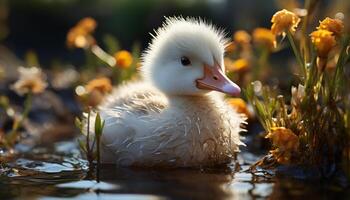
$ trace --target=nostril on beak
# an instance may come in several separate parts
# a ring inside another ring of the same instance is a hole
[[[218,77],[217,76],[213,76],[214,81],[215,80],[218,80]]]

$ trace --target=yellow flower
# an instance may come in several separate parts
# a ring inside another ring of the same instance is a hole
[[[100,77],[102,78],[97,78],[90,81],[89,81],[85,87],[87,92],[90,93],[93,91],[98,91],[103,94],[105,94],[111,92],[112,88],[111,80],[105,77]]]
[[[286,31],[289,31],[293,33],[295,32],[297,27],[300,22],[300,19],[296,14],[285,9],[282,10],[277,12],[273,15],[273,16],[271,20],[272,24],[271,30],[274,35],[278,35],[285,34]]]
[[[246,59],[240,58],[242,59],[238,59],[234,61],[226,61],[225,67],[226,66],[228,71],[237,72],[244,72],[250,69],[250,67],[249,63]]]
[[[18,69],[19,75],[19,79],[11,86],[12,88],[17,94],[22,95],[30,92],[31,93],[35,94],[42,93],[45,89],[47,86],[47,84],[42,73],[41,69],[40,69],[36,67],[27,68],[23,67],[19,67]]]
[[[272,50],[276,47],[276,43],[275,36],[276,35],[272,34],[271,30],[264,28],[256,28],[253,32],[253,40],[256,44],[264,46],[270,50]]]
[[[343,30],[344,26],[344,25],[342,21],[338,19],[333,19],[328,17],[321,21],[320,20],[320,24],[317,28],[317,30],[326,30],[332,32],[334,35],[339,36],[340,36]]]
[[[244,114],[248,117],[252,116],[251,115],[251,112],[250,114],[248,107],[246,103],[243,99],[239,98],[229,98],[227,102],[233,107],[235,108],[238,113],[240,113]]]
[[[234,41],[238,44],[242,45],[249,44],[251,40],[251,37],[246,31],[242,30],[238,30],[240,31],[236,31],[233,38],[234,38]]]
[[[329,53],[336,44],[336,40],[334,35],[330,31],[326,30],[322,30],[320,29],[316,31],[315,31],[310,34],[312,43],[313,43],[316,48],[317,52],[319,57],[323,58],[327,58],[327,57]]]
[[[271,132],[267,134],[266,138],[270,138],[272,141],[273,145],[277,147],[280,151],[295,151],[298,149],[299,145],[299,140],[298,136],[294,134],[291,130],[284,127],[273,127],[272,129],[271,127]]]
[[[96,21],[92,18],[87,17],[83,19],[78,22],[76,26],[72,27],[69,31],[67,35],[67,46],[71,48],[75,47],[76,48],[87,48],[94,44],[95,40],[91,34],[95,29],[97,25]]]
[[[116,61],[116,66],[123,68],[128,68],[132,64],[133,60],[131,53],[125,50],[122,50],[115,53],[114,57]]]

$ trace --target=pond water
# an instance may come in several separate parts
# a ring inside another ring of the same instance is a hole
[[[45,200],[58,199],[148,199],[152,200],[165,199],[291,199],[339,199],[350,198],[350,190],[320,181],[307,181],[300,179],[295,179],[276,176],[272,172],[264,171],[258,171],[254,173],[246,172],[250,164],[257,160],[258,156],[248,152],[242,152],[239,157],[239,164],[233,163],[227,166],[213,169],[162,169],[118,168],[113,165],[103,165],[100,172],[100,182],[87,178],[87,162],[79,158],[80,154],[74,142],[59,142],[52,148],[36,148],[27,153],[23,153],[18,159],[11,161],[7,167],[1,167],[0,188],[0,199],[41,199]]]

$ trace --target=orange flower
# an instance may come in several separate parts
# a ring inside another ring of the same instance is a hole
[[[17,94],[22,95],[28,93],[38,94],[43,92],[47,86],[47,84],[44,78],[44,76],[40,68],[35,67],[27,68],[23,67],[19,67],[18,72],[19,70],[19,79],[12,86],[12,88]]]
[[[116,66],[123,68],[128,68],[132,64],[133,60],[131,53],[125,50],[122,50],[115,53],[114,57],[116,61]]]
[[[76,92],[83,103],[89,106],[94,107],[98,106],[103,100],[106,95],[106,94],[111,92],[113,87],[112,86],[110,79],[109,79],[105,77],[100,77],[102,78],[97,78],[90,81],[84,86],[86,87],[79,86],[76,88]]]
[[[251,40],[251,37],[246,31],[242,30],[238,30],[240,31],[236,31],[234,35],[234,41],[238,44],[242,45],[249,44]]]
[[[270,151],[271,154],[276,158],[278,163],[286,164],[290,162],[291,160],[292,153],[297,151],[299,146],[299,140],[298,136],[294,134],[291,130],[284,127],[273,127],[266,137],[271,139],[273,144],[276,148],[276,149]]]
[[[233,68],[233,70],[237,72],[241,72],[244,71],[249,70],[250,66],[248,61],[245,59],[237,59],[239,60],[235,60],[233,63],[234,70]]]
[[[112,88],[111,80],[105,77],[101,77],[101,78],[94,79],[87,83],[87,85],[85,87],[87,92],[90,93],[93,91],[98,91],[103,94],[105,94],[111,92]]]
[[[256,28],[253,32],[253,39],[256,44],[259,45],[267,47],[269,50],[273,50],[276,46],[276,43],[275,36],[276,35],[272,34],[271,30],[264,28]]]
[[[93,32],[96,28],[97,27],[97,23],[96,20],[90,17],[86,17],[86,18],[81,19],[78,23],[76,27],[78,27],[84,30],[88,33],[89,33]]]
[[[320,20],[320,24],[317,28],[317,30],[326,30],[332,32],[334,35],[339,36],[340,36],[343,30],[344,26],[344,25],[342,21],[338,19],[333,19],[328,17],[321,21]]]
[[[318,29],[320,30],[315,31],[310,34],[312,43],[313,43],[316,48],[317,52],[319,57],[323,58],[327,58],[327,57],[329,53],[336,44],[336,40],[334,35],[330,31],[326,30]]]
[[[252,116],[251,115],[251,113],[249,111],[248,107],[246,103],[243,99],[239,98],[230,98],[229,100],[228,98],[228,103],[233,107],[235,108],[238,113],[240,113],[244,114],[248,117]]]
[[[243,58],[239,59],[238,59],[234,61],[226,61],[225,67],[226,65],[228,70],[228,71],[237,72],[244,72],[250,69],[250,67],[249,62],[245,59],[241,59]]]
[[[67,35],[67,46],[71,48],[75,47],[76,48],[87,48],[94,44],[95,40],[91,34],[95,29],[97,25],[96,21],[92,18],[88,17],[79,21],[76,26],[72,27],[69,31]]]
[[[297,27],[300,22],[300,19],[296,14],[285,9],[282,10],[277,12],[273,15],[273,16],[271,20],[272,24],[271,30],[274,35],[278,35],[285,34],[286,31],[289,31],[293,33],[295,32]]]
[[[298,136],[294,134],[291,130],[284,127],[273,127],[272,129],[271,127],[271,132],[267,134],[266,138],[270,138],[272,141],[273,145],[277,147],[280,151],[295,151],[298,149],[299,145],[299,140]]]

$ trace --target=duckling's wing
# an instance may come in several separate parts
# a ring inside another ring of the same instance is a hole
[[[105,121],[105,126],[102,138],[102,143],[104,154],[102,157],[104,162],[109,162],[127,165],[128,157],[132,158],[131,153],[135,152],[129,144],[132,144],[134,140],[138,137],[144,136],[150,133],[152,128],[150,127],[148,122],[153,120],[157,116],[167,107],[167,99],[163,94],[153,87],[146,83],[141,82],[137,83],[130,83],[122,86],[114,90],[113,92],[99,108],[100,115]],[[128,156],[124,158],[125,155],[130,155]]]

